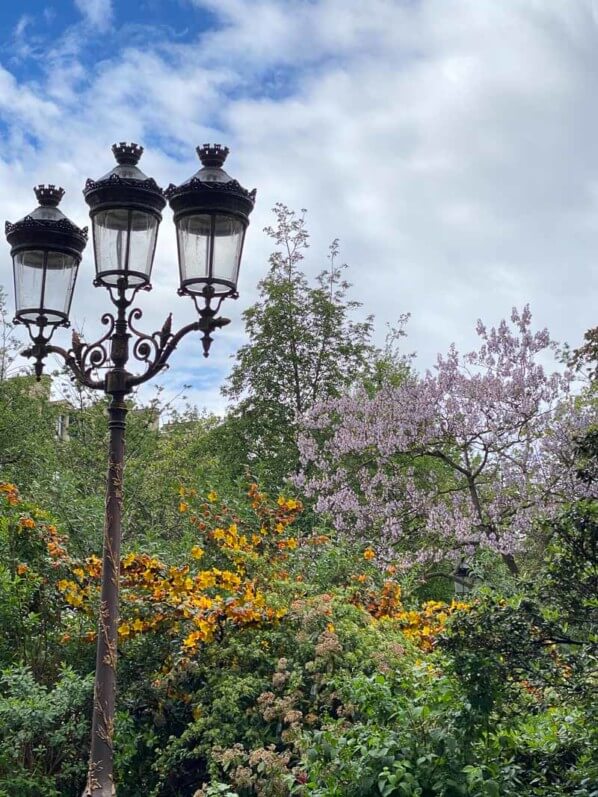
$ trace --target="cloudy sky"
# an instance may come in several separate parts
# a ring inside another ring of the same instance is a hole
[[[228,171],[248,188],[258,187],[258,202],[248,235],[240,282],[241,298],[225,308],[233,323],[216,338],[209,361],[202,359],[198,342],[186,340],[162,380],[170,393],[189,382],[191,398],[201,406],[222,410],[219,387],[244,336],[239,314],[256,298],[256,284],[266,271],[270,242],[262,231],[275,201],[307,210],[312,244],[304,267],[313,275],[325,265],[328,241],[338,236],[355,294],[376,317],[378,340],[383,341],[385,324],[410,311],[408,349],[417,351],[419,368],[425,368],[454,340],[461,349],[473,345],[476,318],[495,324],[515,306],[530,303],[537,325],[548,326],[555,338],[577,344],[588,327],[595,325],[598,300],[598,1],[586,0],[25,0],[0,6],[0,208],[3,219],[16,220],[35,207],[32,185],[50,181],[66,187],[63,209],[76,223],[87,223],[81,191],[86,177],[99,177],[112,167],[111,143],[134,140],[147,148],[140,165],[162,185],[186,179],[198,168],[193,147],[208,141],[230,145]],[[176,297],[177,271],[173,225],[167,211],[159,236],[152,293],[140,296],[148,329],[157,329],[170,309],[181,324],[193,318],[190,301]],[[108,298],[92,286],[92,246],[85,253],[73,304],[72,322],[91,339]],[[0,261],[0,281],[13,297],[8,245]]]

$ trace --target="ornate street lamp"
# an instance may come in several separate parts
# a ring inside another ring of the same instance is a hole
[[[128,288],[139,288],[149,286],[161,213],[166,203],[161,189],[152,178],[148,178],[137,166],[144,149],[136,144],[122,143],[111,147],[118,165],[98,181],[88,179],[84,191],[85,200],[90,207],[96,269],[96,285],[102,285],[109,288],[118,287],[119,283]]]
[[[455,595],[462,598],[471,591],[473,584],[471,571],[463,559],[453,574],[453,582]]]
[[[200,331],[204,356],[208,356],[213,331],[230,321],[217,315],[225,297],[237,298],[237,282],[244,238],[255,199],[255,191],[247,191],[221,169],[229,150],[218,145],[197,148],[203,166],[193,177],[178,187],[171,185],[165,192],[136,166],[144,150],[136,144],[121,143],[112,147],[118,165],[101,179],[87,181],[84,192],[92,223],[96,276],[94,285],[106,287],[117,312],[103,314],[101,321],[108,329],[97,342],[86,345],[74,331],[69,351],[50,343],[57,326],[69,326],[68,317],[78,268],[88,233],[78,228],[56,208],[65,191],[59,188],[40,186],[34,190],[41,206],[16,224],[6,223],[6,236],[11,246],[15,279],[16,323],[26,324],[33,345],[22,354],[35,360],[35,373],[39,380],[48,354],[59,355],[79,383],[111,396],[108,413],[110,434],[102,574],[90,757],[85,797],[112,797],[116,794],[113,776],[113,744],[116,686],[117,637],[126,395],[166,367],[168,360],[184,335]],[[150,280],[165,194],[173,209],[177,235],[181,293],[193,297],[199,318],[173,334],[170,314],[160,331],[145,335],[133,325],[143,316],[139,308],[130,309],[138,290],[151,288]],[[141,373],[130,372],[127,367],[131,354],[141,367]]]
[[[180,186],[170,185],[165,192],[173,212],[176,229],[180,278],[179,294],[192,296],[200,315],[207,321],[213,316],[209,310],[211,299],[218,298],[218,304],[213,312],[216,313],[224,297],[237,298],[237,282],[245,234],[255,199],[255,191],[248,191],[221,169],[230,151],[227,147],[205,145],[196,149],[203,167]],[[206,357],[211,340],[209,333],[203,338]],[[204,306],[197,305],[199,299],[204,299]]]
[[[37,327],[33,341],[41,353],[44,344],[49,340],[57,326],[69,326],[68,318],[78,269],[87,240],[87,228],[81,229],[75,225],[57,208],[65,191],[52,185],[39,185],[34,190],[40,206],[16,223],[6,222],[6,237],[11,246],[13,265],[16,306],[16,322],[26,324],[30,330]],[[36,363],[37,378],[41,377],[42,367],[40,359]]]

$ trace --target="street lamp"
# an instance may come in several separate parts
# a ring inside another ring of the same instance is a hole
[[[462,598],[470,592],[472,588],[472,580],[471,578],[472,574],[469,568],[466,564],[464,560],[462,560],[453,574],[454,594],[459,597]]]
[[[96,272],[95,285],[106,287],[117,313],[105,313],[101,320],[108,330],[98,341],[86,345],[74,331],[69,351],[50,343],[56,328],[69,325],[69,313],[77,272],[87,240],[87,228],[79,229],[57,207],[64,193],[62,188],[41,185],[34,189],[40,206],[15,224],[6,223],[6,237],[11,246],[15,283],[16,323],[26,324],[33,345],[22,354],[34,359],[36,376],[39,381],[47,355],[59,355],[78,382],[112,397],[108,409],[110,434],[100,603],[89,770],[84,797],[112,797],[116,794],[113,773],[113,746],[116,680],[118,610],[126,395],[162,370],[183,336],[200,331],[204,356],[208,356],[213,331],[230,322],[217,314],[225,297],[237,298],[237,283],[244,238],[257,192],[244,189],[221,168],[229,152],[227,147],[205,145],[197,150],[203,167],[187,181],[164,191],[137,166],[144,149],[136,144],[119,143],[112,147],[118,165],[100,180],[88,180],[83,193],[90,208]],[[170,314],[159,331],[147,335],[134,326],[143,315],[139,308],[130,308],[139,289],[149,289],[159,224],[167,198],[173,210],[177,237],[181,295],[192,296],[199,318],[173,334]],[[126,368],[131,355],[139,364],[141,373],[132,373]]]

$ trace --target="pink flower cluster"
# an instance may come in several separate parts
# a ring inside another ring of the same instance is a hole
[[[433,372],[407,376],[399,386],[387,385],[371,397],[364,389],[317,404],[303,419],[299,445],[303,470],[297,480],[307,495],[316,498],[316,511],[327,514],[338,530],[375,546],[382,558],[394,558],[398,547],[421,561],[450,555],[461,557],[484,547],[507,556],[522,550],[541,521],[553,517],[566,501],[575,499],[585,488],[574,476],[574,437],[596,421],[596,407],[571,395],[572,373],[566,370],[547,374],[541,362],[555,347],[546,330],[532,332],[529,307],[512,311],[510,326],[505,320],[489,330],[479,321],[476,329],[481,341],[478,350],[461,356],[453,345],[446,356],[439,356]]]

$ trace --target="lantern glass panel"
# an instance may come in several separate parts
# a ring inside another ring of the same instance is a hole
[[[49,317],[53,311],[58,311],[68,318],[76,278],[78,264],[74,257],[58,252],[48,252],[47,258],[44,291],[44,311]]]
[[[40,250],[21,251],[14,255],[13,263],[15,279],[16,307],[17,316],[25,320],[35,320],[40,313],[43,299],[42,295],[43,285],[43,269],[45,252]]]
[[[244,226],[240,220],[219,214],[197,214],[184,217],[177,223],[181,278],[184,288],[191,293],[201,293],[206,284],[210,284],[217,294],[226,294],[236,287],[240,259],[244,235]]]
[[[182,282],[189,280],[201,280],[205,282],[209,276],[209,269],[211,242],[211,215],[192,215],[183,218],[179,221],[177,228],[181,277]],[[202,285],[198,285],[197,289],[201,292]]]
[[[232,283],[236,287],[238,276],[239,265],[244,235],[244,227],[240,220],[224,216],[216,216],[215,220],[214,241],[214,250],[212,270],[212,275],[214,279]]]
[[[149,282],[153,261],[159,220],[154,215],[140,211],[121,208],[99,211],[93,218],[93,228],[97,275],[106,284],[115,286],[120,278],[125,277],[129,286],[136,286]]]
[[[30,250],[17,253],[14,257],[17,315],[22,321],[35,321],[39,315],[45,316],[48,323],[58,323],[67,320],[71,302],[77,271],[78,262],[74,257],[58,252],[38,250]]]

